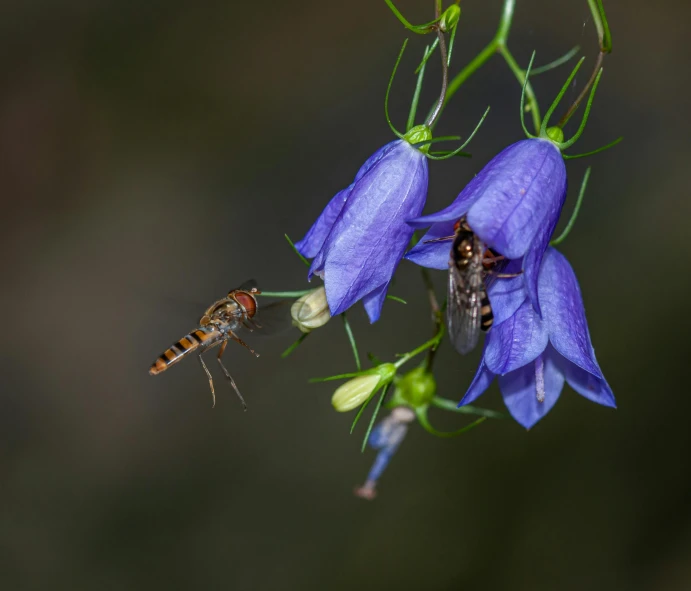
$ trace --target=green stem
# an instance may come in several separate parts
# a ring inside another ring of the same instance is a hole
[[[287,298],[298,298],[303,296],[311,292],[313,290],[305,290],[301,291],[279,291],[275,292],[267,291],[262,291],[259,295],[268,297]]]
[[[495,35],[491,42],[462,69],[449,83],[445,97],[444,106],[448,103],[464,82],[490,59],[494,54],[500,53],[518,80],[522,85],[525,79],[525,73],[518,65],[507,47],[507,42],[515,8],[515,0],[504,0],[500,21]],[[526,92],[536,132],[539,130],[541,121],[537,101],[532,86],[528,82]]]
[[[541,118],[536,96],[530,82],[525,85],[528,107],[528,109],[531,113],[534,128],[536,132],[541,128]],[[520,84],[523,85],[526,81],[526,72],[520,68],[506,45],[500,45],[498,50],[504,58],[507,64]]]
[[[427,406],[423,407],[420,407],[415,410],[418,420],[424,429],[429,432],[429,433],[438,437],[445,437],[445,438],[458,436],[463,434],[487,420],[487,417],[481,417],[468,425],[458,430],[449,432],[436,430],[430,423],[427,414]]]
[[[438,326],[438,332],[430,339],[412,351],[401,356],[394,364],[395,368],[399,368],[417,355],[431,348],[436,348],[442,340],[445,330],[444,324],[442,321]]]
[[[361,365],[358,351],[355,340],[354,335],[351,328],[346,316],[345,312],[341,314],[343,321],[344,327],[355,359],[357,370],[361,372]]]

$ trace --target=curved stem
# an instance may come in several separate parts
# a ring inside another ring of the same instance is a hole
[[[458,430],[449,432],[436,430],[430,423],[427,414],[427,407],[426,406],[415,409],[416,415],[420,423],[426,431],[435,436],[447,438],[461,435],[477,426],[487,420],[487,417],[481,417],[468,425]]]
[[[448,59],[446,43],[444,35],[440,28],[437,28],[438,43],[442,62],[442,85],[440,95],[436,106],[432,112],[428,117],[425,123],[427,127],[432,128],[438,119],[442,111],[446,96],[448,85]],[[435,17],[440,18],[439,10],[440,10],[438,2],[435,8]]]
[[[539,131],[541,124],[540,112],[536,96],[531,84],[526,77],[526,73],[520,68],[506,45],[500,45],[498,51],[504,58],[507,64],[520,84],[525,86],[525,94],[527,98],[528,108],[531,113],[534,128],[536,133]]]
[[[591,75],[588,81],[576,99],[569,108],[562,118],[558,122],[557,127],[563,128],[578,108],[597,78],[599,71],[602,65],[605,54],[604,52],[600,51],[596,60],[595,66]]]

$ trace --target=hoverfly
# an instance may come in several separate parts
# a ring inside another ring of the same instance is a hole
[[[207,376],[215,407],[215,391],[212,377],[201,355],[216,346],[220,346],[217,357],[218,362],[226,378],[238,396],[245,410],[247,406],[243,397],[229,372],[223,364],[222,360],[228,341],[232,340],[245,347],[256,357],[260,356],[252,349],[236,334],[239,329],[253,330],[262,327],[255,318],[258,310],[257,295],[261,294],[253,280],[231,291],[226,296],[210,305],[198,322],[198,328],[183,337],[159,356],[150,367],[149,375],[157,375],[195,351],[200,363]]]
[[[505,261],[504,257],[486,246],[472,230],[464,216],[454,225],[454,236],[439,239],[435,241],[453,240],[449,261],[447,322],[450,338],[459,353],[466,354],[477,345],[481,331],[486,332],[491,328],[493,321],[493,313],[487,292],[486,279],[489,274],[495,277],[506,278],[517,276],[513,274],[502,274],[494,271]]]

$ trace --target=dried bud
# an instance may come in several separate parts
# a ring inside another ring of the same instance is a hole
[[[346,412],[358,407],[368,399],[378,386],[380,381],[380,376],[376,374],[369,374],[355,377],[340,386],[334,393],[332,399],[332,404],[337,412]]]
[[[322,326],[330,320],[331,316],[326,297],[325,289],[323,286],[309,292],[294,302],[291,308],[291,316],[293,320],[293,325],[304,333],[309,333],[314,329]]]

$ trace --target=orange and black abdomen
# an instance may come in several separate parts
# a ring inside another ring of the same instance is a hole
[[[493,323],[493,314],[490,302],[487,293],[483,288],[481,295],[481,330],[486,332],[490,329]]]
[[[190,353],[202,346],[206,346],[214,342],[220,335],[219,331],[200,328],[183,337],[159,356],[151,366],[149,370],[149,375],[156,375],[164,371],[169,367],[179,361]]]

